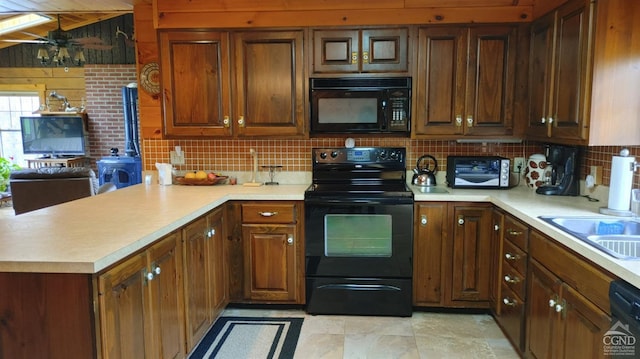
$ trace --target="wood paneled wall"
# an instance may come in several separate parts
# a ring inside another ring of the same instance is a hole
[[[67,98],[73,107],[80,106],[82,98],[86,98],[84,68],[10,68],[4,68],[0,67],[0,84],[5,85],[33,85],[44,84],[47,97],[51,91],[55,91]],[[50,99],[51,110],[58,110],[53,106],[59,106],[60,102],[54,99]]]

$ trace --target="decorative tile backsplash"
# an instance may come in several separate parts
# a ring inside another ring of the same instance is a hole
[[[239,140],[235,139],[223,140],[167,140],[143,139],[144,168],[153,171],[156,162],[169,163],[169,152],[179,145],[185,153],[185,165],[176,165],[177,170],[211,170],[223,173],[229,171],[251,171],[252,161],[248,149],[253,148],[258,152],[258,165],[283,165],[282,171],[311,171],[311,149],[317,147],[344,147],[344,138],[314,138],[295,140]],[[432,141],[401,138],[356,138],[356,147],[377,146],[389,146],[406,147],[408,152],[407,167],[410,169],[414,167],[417,160],[422,154],[431,154],[438,160],[440,172],[446,169],[446,155],[496,155],[510,158],[519,157],[528,158],[531,154],[543,152],[543,144],[536,142],[525,142],[521,144],[498,144],[494,143],[462,144],[452,141]],[[622,147],[618,146],[587,147],[581,171],[583,180],[592,165],[603,166],[603,184],[608,185],[610,177],[611,159],[613,155],[618,155]],[[632,156],[640,158],[640,147],[629,147]],[[640,188],[640,172],[634,179],[634,188]]]

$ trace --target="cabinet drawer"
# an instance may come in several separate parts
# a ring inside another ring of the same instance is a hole
[[[521,249],[526,252],[528,251],[529,233],[529,227],[513,217],[509,216],[505,216],[504,229],[505,227],[504,237],[509,240],[516,245]]]
[[[502,294],[500,301],[501,310],[500,315],[496,317],[496,319],[509,339],[510,339],[514,346],[518,348],[521,353],[524,346],[524,334],[525,302],[516,294],[503,284],[502,287]]]
[[[242,204],[242,223],[296,223],[295,208],[295,204],[291,203],[275,203],[272,202],[268,203],[260,203]]]
[[[508,287],[521,298],[525,298],[526,288],[525,281],[526,283],[526,277],[511,266],[509,262],[505,259],[503,262],[502,278],[501,279],[502,283]]]
[[[509,240],[504,240],[503,248],[502,259],[511,266],[518,272],[522,275],[526,274],[527,264],[527,253],[523,251],[515,245]]]

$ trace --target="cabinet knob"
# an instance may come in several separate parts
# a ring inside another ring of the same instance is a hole
[[[358,53],[356,52],[352,52],[351,57],[351,63],[353,64],[357,64],[358,62]]]
[[[457,221],[458,225],[463,225],[465,222],[464,217],[461,215],[459,215]]]
[[[545,124],[547,120],[545,120],[547,119],[543,117],[542,119],[541,117],[541,124]]]
[[[500,230],[500,226],[498,224],[494,224],[494,231],[498,231]]]
[[[549,116],[548,122],[550,125],[554,123],[554,119],[550,117]]]
[[[508,261],[509,260],[513,261],[519,259],[519,255],[516,254],[516,255],[509,253],[505,253],[505,257]]]
[[[505,297],[504,299],[503,297],[503,303],[508,306],[512,306],[512,307],[517,305],[517,301],[516,300]]]
[[[230,126],[230,120],[229,116],[224,116],[223,120],[223,124],[225,128],[229,128]]]
[[[520,282],[520,279],[517,277],[513,277],[509,275],[505,275],[504,278],[505,282],[510,283],[516,283]]]
[[[467,126],[469,127],[473,127],[473,122],[474,124],[473,118],[472,116],[468,116],[467,119]]]
[[[555,299],[553,298],[549,300],[549,307],[552,307],[553,308],[557,303]]]
[[[258,212],[261,216],[266,217],[272,217],[278,214],[279,213],[275,211],[273,212]]]
[[[161,273],[161,269],[160,266],[156,266],[153,270],[153,273],[155,273],[155,275],[159,275]]]
[[[154,279],[154,275],[153,272],[147,272],[145,276],[146,276],[147,281],[150,281]]]
[[[554,309],[556,309],[554,310],[558,313],[563,312],[561,311],[565,308],[560,304],[556,304]]]
[[[238,125],[241,127],[245,127],[245,123],[244,116],[240,116],[238,119]]]
[[[287,244],[289,245],[293,245],[294,241],[294,238],[291,236],[287,238]]]
[[[461,127],[462,125],[462,116],[460,115],[456,115],[455,120],[455,124],[457,127]]]
[[[362,61],[364,64],[368,64],[369,62],[369,55],[368,51],[364,51],[362,55]]]
[[[428,222],[427,217],[426,215],[421,215],[421,219],[420,220],[421,226],[426,226],[427,222]]]

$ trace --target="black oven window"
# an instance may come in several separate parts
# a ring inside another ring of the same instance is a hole
[[[318,122],[322,124],[334,124],[355,123],[359,124],[370,123],[377,123],[377,100],[374,96],[370,98],[320,98],[318,101]]]
[[[330,257],[391,257],[392,253],[392,220],[391,215],[385,214],[327,214],[325,217],[325,256]]]

